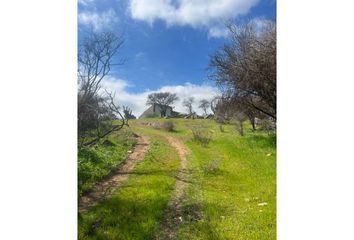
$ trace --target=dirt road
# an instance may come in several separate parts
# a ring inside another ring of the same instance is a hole
[[[94,186],[94,187],[90,192],[83,196],[79,200],[79,212],[83,212],[88,210],[92,207],[96,205],[101,201],[111,196],[112,191],[118,188],[124,182],[129,178],[129,174],[134,168],[136,164],[140,161],[144,159],[145,155],[148,151],[149,147],[149,139],[144,136],[138,136],[138,142],[132,152],[122,164],[105,179]]]

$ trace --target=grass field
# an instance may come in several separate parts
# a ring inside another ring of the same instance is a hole
[[[79,239],[152,239],[153,235],[159,230],[159,223],[163,216],[164,211],[170,198],[174,188],[175,181],[174,177],[179,167],[179,162],[178,157],[174,149],[165,143],[163,139],[158,135],[150,133],[150,151],[145,157],[144,161],[137,165],[132,175],[127,183],[115,193],[111,199],[102,203],[88,213],[79,214]]]
[[[143,161],[139,163],[124,186],[116,191],[112,199],[103,202],[89,212],[79,215],[79,239],[152,239],[161,229],[161,224],[167,204],[173,193],[175,182],[175,176],[179,167],[179,160],[176,151],[167,144],[163,136],[168,135],[181,139],[184,143],[188,150],[188,185],[183,204],[182,224],[178,232],[179,239],[276,239],[276,137],[260,131],[252,132],[249,125],[246,125],[246,135],[242,137],[236,132],[233,126],[225,126],[225,132],[220,132],[214,121],[202,119],[198,120],[172,119],[174,120],[150,119],[130,121],[131,128],[135,133],[149,136],[151,143],[150,150]],[[174,132],[170,132],[145,126],[140,122],[162,122],[173,121],[176,127]],[[211,136],[211,143],[203,145],[193,139],[191,129],[201,128]],[[118,163],[123,155],[119,155]]]

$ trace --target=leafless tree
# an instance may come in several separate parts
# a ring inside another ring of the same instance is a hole
[[[165,92],[159,92],[157,93],[152,93],[148,95],[148,98],[146,104],[149,105],[159,104],[161,113],[161,117],[165,117],[168,107],[176,101],[179,99],[175,93]]]
[[[217,107],[219,100],[220,102],[221,97],[219,96],[214,97],[210,102],[210,106],[211,110],[215,116],[216,113],[216,105]]]
[[[78,57],[78,134],[80,146],[88,146],[96,143],[102,138],[115,131],[119,130],[127,123],[121,113],[119,107],[114,101],[114,94],[101,90],[101,83],[104,77],[108,75],[113,66],[119,65],[123,62],[114,63],[113,58],[122,46],[123,42],[122,38],[110,32],[105,32],[101,33],[92,33],[81,42],[79,46]]]
[[[207,110],[210,106],[211,105],[209,101],[205,99],[201,99],[203,100],[200,100],[199,104],[199,108],[200,108],[204,111],[205,117],[207,114]]]
[[[242,137],[244,134],[244,130],[243,125],[245,121],[246,121],[248,117],[246,113],[244,112],[243,105],[241,105],[233,99],[232,98],[223,96],[219,98],[215,107],[215,119],[219,125],[220,130],[222,131],[222,124],[231,124],[236,126],[236,129],[240,134]]]
[[[192,116],[193,112],[194,114],[193,109],[193,104],[195,100],[194,97],[189,97],[188,99],[184,99],[182,104],[187,110],[189,115]]]
[[[276,119],[276,27],[275,22],[268,20],[262,21],[251,21],[243,25],[227,24],[231,38],[231,43],[225,45],[212,56],[210,66],[211,72],[210,77],[215,80],[218,85],[222,88],[227,95],[237,100],[238,103],[256,110],[275,119]]]

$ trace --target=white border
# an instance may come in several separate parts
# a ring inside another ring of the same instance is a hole
[[[352,6],[346,1],[288,1],[280,0],[278,4],[278,121],[278,166],[277,170],[278,194],[278,239],[284,240],[345,239],[354,239],[353,223],[354,207],[354,196],[353,192],[354,174],[353,140],[354,134],[352,124],[354,108],[353,89],[353,58],[354,54],[353,21]]]
[[[1,71],[0,164],[0,239],[77,239],[76,206],[76,69],[77,1],[2,1],[0,8],[1,40],[0,45]],[[353,223],[354,207],[353,186],[354,180],[353,135],[353,64],[354,48],[352,7],[349,1],[290,1],[278,0],[278,7],[278,196],[278,239],[284,240],[325,239],[354,239]]]
[[[29,1],[2,1],[0,5],[0,31],[1,85],[0,102],[1,106],[0,141],[0,160],[0,239],[31,239],[62,240],[77,239],[76,201],[77,187],[76,145],[76,66],[77,4],[75,0],[65,1],[33,0]]]

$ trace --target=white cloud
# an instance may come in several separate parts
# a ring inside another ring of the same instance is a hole
[[[150,1],[142,0],[130,0],[130,13],[133,19],[145,21],[151,24],[157,20],[165,21],[168,26],[176,25],[183,26],[188,25],[194,27],[204,27],[209,29],[209,35],[216,37],[225,36],[224,33],[213,28],[225,20],[231,18],[247,13],[251,8],[257,4],[259,0],[148,0]]]
[[[95,1],[93,0],[78,0],[78,3],[86,6]]]
[[[94,11],[83,11],[78,14],[78,23],[88,27],[92,27],[94,31],[99,31],[105,28],[108,28],[112,26],[112,24],[117,22],[118,18],[115,11],[113,9],[109,9],[109,10],[99,13],[98,13]]]
[[[198,108],[199,102],[201,99],[205,99],[210,100],[215,96],[219,94],[219,92],[217,88],[207,85],[199,85],[188,83],[183,84],[185,85],[178,85],[164,86],[158,89],[154,90],[145,90],[144,92],[136,93],[132,93],[128,92],[127,87],[131,86],[127,81],[110,77],[102,82],[103,87],[109,91],[116,92],[115,99],[120,106],[124,105],[129,106],[132,110],[134,115],[138,117],[142,114],[141,113],[147,109],[146,102],[148,94],[155,92],[167,92],[176,93],[179,99],[173,106],[175,111],[182,112],[186,112],[186,109],[182,105],[183,100],[189,97],[195,97],[194,109],[198,114],[202,114],[202,110]]]
[[[209,30],[209,36],[212,37],[217,37],[215,38],[222,37],[227,37],[228,35],[228,29],[224,27],[211,27]]]

